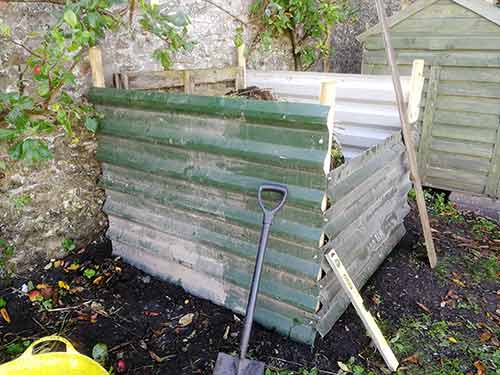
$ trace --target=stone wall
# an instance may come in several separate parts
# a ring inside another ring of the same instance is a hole
[[[350,0],[351,6],[357,10],[357,21],[347,24],[340,24],[335,27],[332,42],[332,59],[331,66],[334,72],[339,73],[353,73],[357,74],[361,73],[362,55],[362,45],[356,40],[356,36],[360,34],[368,28],[378,23],[378,17],[374,0]],[[388,17],[401,9],[401,4],[400,0],[384,0]]]
[[[54,159],[38,166],[27,166],[22,163],[10,161],[7,154],[8,146],[0,142],[0,238],[16,246],[15,255],[11,263],[15,264],[18,271],[26,267],[65,254],[60,243],[65,239],[74,239],[79,247],[85,246],[106,227],[106,219],[102,211],[104,193],[98,186],[100,167],[95,158],[96,141],[94,136],[87,131],[77,130],[73,138],[68,138],[61,130],[44,138],[54,154]],[[203,0],[168,0],[160,3],[160,7],[175,10],[182,10],[190,17],[189,38],[197,43],[192,50],[176,56],[174,69],[220,67],[236,64],[236,52],[234,38],[238,22],[228,14]],[[162,44],[159,40],[140,31],[136,18],[131,28],[124,27],[121,31],[108,35],[102,45],[105,74],[109,85],[112,73],[121,70],[158,70],[161,66],[151,58],[151,52]],[[31,48],[36,47],[40,37],[32,33],[43,34],[55,20],[54,15],[61,13],[61,7],[44,3],[8,3],[0,1],[0,18],[11,26],[16,40],[21,41]],[[0,47],[0,90],[14,90],[19,73],[19,64],[27,56],[25,51],[12,45],[3,43]],[[256,51],[249,62],[250,67],[262,69],[290,69],[291,65],[288,45],[284,42],[275,44],[271,53]],[[90,70],[88,61],[84,61],[77,69],[78,84],[74,91],[76,96],[84,93],[90,84]],[[226,10],[244,20],[251,0],[220,1]]]

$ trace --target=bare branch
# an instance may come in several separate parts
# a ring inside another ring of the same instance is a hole
[[[211,0],[202,0],[204,1],[209,4],[210,4],[227,14],[233,18],[237,21],[246,26],[248,25],[248,23],[242,20],[242,19],[235,15],[231,13],[231,12],[224,8],[220,5],[216,3]]]

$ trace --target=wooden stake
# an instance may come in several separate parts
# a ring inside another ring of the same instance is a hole
[[[419,117],[420,112],[423,89],[425,80],[424,73],[424,69],[425,65],[424,60],[414,60],[411,75],[409,93],[407,110],[408,116],[408,123],[411,125],[417,122]]]
[[[326,105],[330,107],[327,120],[327,125],[329,132],[329,143],[328,152],[325,158],[323,168],[326,176],[330,172],[331,162],[331,152],[333,145],[333,130],[335,110],[336,92],[336,80],[330,80],[328,81],[322,81],[321,83],[319,96],[321,105]],[[323,201],[326,207],[327,201],[327,195],[325,194]]]
[[[239,76],[236,83],[236,89],[243,89],[247,87],[246,70],[245,44],[243,44],[237,48],[237,60],[238,66],[240,69]]]
[[[388,62],[391,68],[395,92],[402,129],[403,136],[409,159],[410,169],[416,194],[416,199],[425,240],[430,267],[433,268],[437,265],[437,257],[434,245],[431,228],[430,224],[421,181],[418,170],[416,151],[411,134],[411,129],[408,123],[408,118],[402,91],[399,70],[396,61],[395,51],[392,47],[391,39],[389,34],[387,21],[383,5],[381,0],[375,0],[379,19],[382,27],[384,40]]]
[[[194,91],[194,83],[191,74],[191,72],[187,70],[186,69],[183,73],[184,93],[190,95],[192,95]]]
[[[362,321],[369,335],[372,339],[383,358],[386,364],[391,371],[396,371],[399,365],[398,361],[382,333],[376,322],[368,310],[364,306],[363,300],[344,266],[333,248],[326,254],[326,258],[329,264],[332,268],[340,284],[349,297],[351,302]]]
[[[94,87],[100,87],[105,88],[105,83],[103,69],[102,56],[100,47],[96,47],[89,48],[89,58],[91,67],[92,75],[92,81]]]

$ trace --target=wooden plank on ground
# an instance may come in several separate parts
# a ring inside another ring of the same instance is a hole
[[[326,254],[326,258],[335,273],[339,282],[342,286],[344,290],[348,295],[351,301],[369,334],[383,358],[388,367],[392,371],[396,371],[399,365],[398,361],[372,316],[364,306],[362,298],[351,279],[336,252],[332,249],[329,253]]]

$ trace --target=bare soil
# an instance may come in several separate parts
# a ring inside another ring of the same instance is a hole
[[[109,347],[110,357],[107,367],[116,366],[117,359],[123,357],[127,366],[126,374],[211,374],[218,352],[237,353],[242,317],[204,300],[193,297],[180,288],[152,277],[112,256],[111,242],[103,237],[84,249],[44,268],[44,264],[32,272],[17,275],[0,289],[0,294],[6,301],[11,323],[0,320],[0,363],[16,357],[15,349],[22,348],[21,342],[56,333],[68,337],[83,354],[90,355],[95,344],[101,342]],[[495,355],[500,359],[498,341],[500,317],[498,307],[499,289],[498,274],[483,277],[491,268],[481,266],[485,259],[499,259],[500,241],[495,232],[482,235],[471,228],[478,218],[469,214],[463,223],[450,222],[449,218],[433,216],[432,222],[440,263],[438,270],[429,270],[416,214],[414,209],[407,219],[408,233],[364,288],[362,292],[367,305],[377,318],[402,362],[402,374],[499,374]],[[335,374],[339,369],[338,360],[357,374],[381,374],[385,372],[382,360],[374,350],[357,315],[351,305],[326,337],[318,339],[314,348],[294,342],[257,325],[252,335],[250,355],[269,364],[268,374],[289,374],[315,367],[325,374]],[[30,281],[44,293],[52,305],[44,308],[41,301],[33,302],[20,289]],[[469,349],[474,341],[484,346],[485,358],[480,352],[469,355],[460,345],[467,343]],[[457,372],[446,370],[449,361],[459,360]],[[445,321],[444,337],[433,325]],[[426,336],[436,329],[436,345]],[[420,327],[426,324],[431,327],[418,336]],[[414,328],[409,322],[422,322]],[[484,372],[479,372],[478,365],[484,366]],[[277,372],[281,368],[291,372]]]

